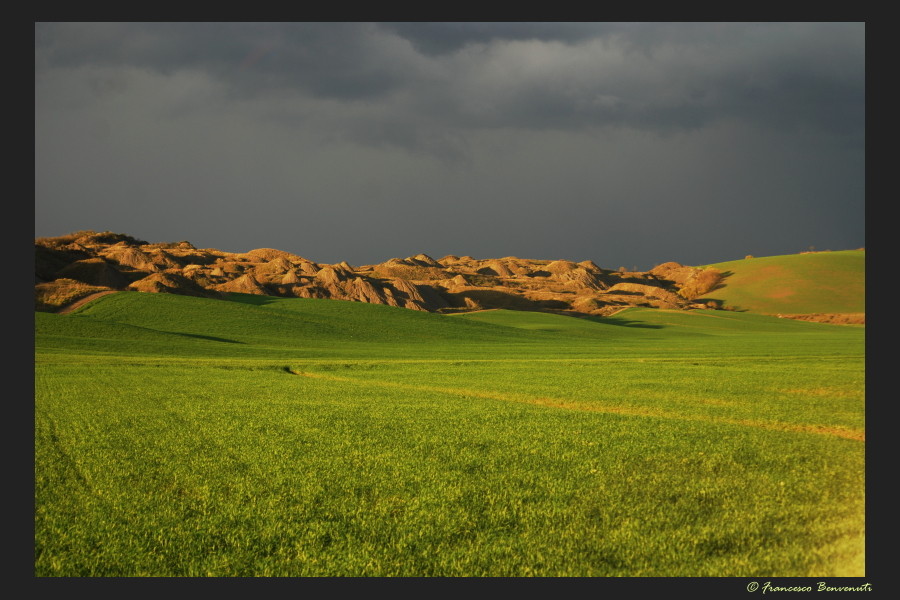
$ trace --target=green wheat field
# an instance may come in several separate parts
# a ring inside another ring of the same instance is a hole
[[[865,328],[787,320],[753,313],[702,310],[686,312],[633,308],[603,320],[504,310],[444,315],[352,302],[232,294],[229,301],[124,291],[102,297],[67,315],[35,312],[35,576],[130,576],[681,577],[864,576]]]

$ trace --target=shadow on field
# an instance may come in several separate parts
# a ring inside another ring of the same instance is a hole
[[[705,292],[702,296],[695,299],[694,302],[706,304],[710,303],[714,304],[716,308],[721,309],[725,308],[725,300],[721,298],[717,298],[706,295],[724,288],[727,287],[726,280],[734,274],[732,270],[721,271],[719,280],[715,285]],[[726,309],[735,312],[747,312],[747,310],[737,306],[730,306]]]
[[[635,328],[657,329],[661,329],[665,327],[664,325],[631,320],[620,317],[612,316],[607,317],[591,316],[585,316],[581,318],[601,324]]]
[[[245,344],[245,342],[223,338],[211,336],[196,334],[183,333],[177,332],[172,332],[177,335],[186,337],[195,338],[211,341],[227,343],[238,344]]]
[[[253,294],[233,293],[229,293],[225,298],[229,301],[257,306],[261,306],[275,302],[281,298],[269,296],[265,296]]]

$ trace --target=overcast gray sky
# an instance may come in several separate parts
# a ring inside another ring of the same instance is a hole
[[[238,252],[264,247],[286,250],[322,263],[369,264],[417,254],[591,260],[606,268],[651,266],[670,260],[692,265],[818,249],[842,250],[865,246],[865,23],[237,23],[35,23],[35,236],[54,236],[84,229],[125,233],[152,242],[188,240],[196,246]]]

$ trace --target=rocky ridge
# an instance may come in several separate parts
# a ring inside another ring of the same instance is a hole
[[[238,253],[196,248],[187,241],[172,243],[148,243],[123,234],[87,231],[35,240],[35,286],[37,310],[56,311],[90,294],[111,290],[129,290],[220,298],[230,292],[286,297],[333,299],[381,304],[422,311],[449,312],[504,308],[573,314],[607,316],[630,305],[670,309],[717,308],[713,303],[695,300],[718,286],[722,275],[713,269],[703,269],[667,262],[647,272],[628,272],[603,269],[591,261],[535,260],[512,257],[482,259],[449,255],[437,260],[425,254],[354,267],[346,262],[322,264],[288,252],[267,248]]]

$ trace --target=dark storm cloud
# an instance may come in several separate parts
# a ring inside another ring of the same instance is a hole
[[[268,245],[307,254],[317,260],[369,262],[417,252],[565,258],[607,260],[646,267],[665,260],[701,262],[767,253],[759,240],[775,254],[815,246],[863,246],[865,26],[858,23],[37,23],[35,29],[36,235],[55,235],[82,228],[107,228],[154,240],[189,239],[198,244],[237,250]]]
[[[102,24],[38,24],[36,40],[40,66],[130,66],[167,72],[188,69],[203,72],[225,84],[238,98],[280,92],[376,104],[370,118],[391,120],[393,115],[428,120],[432,127],[477,127],[570,128],[613,126],[649,129],[696,128],[717,118],[740,118],[773,128],[803,124],[827,130],[859,128],[862,118],[864,62],[862,24],[696,24],[434,23],[367,24],[359,23],[174,23]]]
[[[36,54],[45,66],[70,67],[89,64],[100,66],[127,66],[157,70],[165,73],[187,69],[202,71],[227,83],[233,91],[241,94],[262,93],[281,88],[289,88],[318,95],[346,98],[357,98],[377,95],[390,86],[396,77],[389,64],[372,55],[366,43],[373,25],[350,23],[271,23],[91,23],[69,24],[37,24]]]
[[[451,53],[470,43],[485,44],[496,41],[523,40],[534,40],[568,42],[576,42],[598,36],[618,26],[596,23],[514,22],[500,23],[440,22],[435,23],[409,22],[399,23],[382,23],[381,27],[393,32],[410,41],[417,50],[425,54],[432,55]]]

